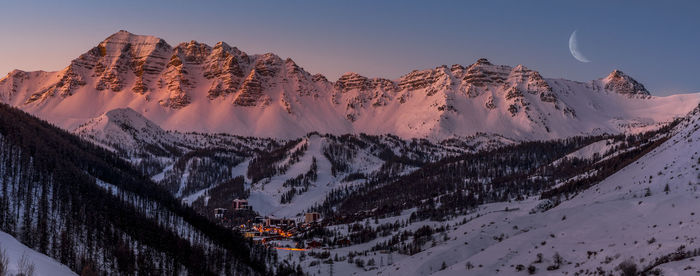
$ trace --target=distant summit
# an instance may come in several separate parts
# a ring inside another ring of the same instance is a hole
[[[612,91],[622,94],[633,95],[643,95],[647,96],[651,95],[649,91],[640,83],[635,80],[621,71],[619,70],[613,70],[606,78],[602,79],[606,89]]]

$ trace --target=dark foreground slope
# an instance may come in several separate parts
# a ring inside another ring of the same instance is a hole
[[[167,192],[159,188],[124,161],[113,154],[23,112],[5,105],[0,105],[0,230],[11,234],[28,246],[48,255],[65,264],[78,273],[121,274],[130,275],[177,274],[183,272],[196,275],[217,274],[266,274],[270,272],[265,262],[274,259],[274,253],[251,245],[238,234],[213,224],[190,209],[183,206]]]

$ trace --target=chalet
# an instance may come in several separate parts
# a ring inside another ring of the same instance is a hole
[[[320,218],[320,213],[314,212],[309,212],[311,213],[306,213],[304,217],[304,222],[307,223],[312,223],[317,222]]]

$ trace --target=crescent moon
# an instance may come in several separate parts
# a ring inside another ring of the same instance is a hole
[[[572,55],[575,59],[581,62],[585,63],[592,62],[584,56],[580,51],[578,47],[577,35],[577,31],[575,30],[571,35],[569,39],[569,48]]]

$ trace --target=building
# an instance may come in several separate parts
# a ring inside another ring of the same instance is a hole
[[[254,238],[260,236],[261,236],[260,232],[256,231],[247,231],[243,233],[243,236],[246,238]]]
[[[214,214],[215,218],[220,219],[224,218],[224,216],[227,210],[226,208],[217,208],[214,210]]]
[[[295,221],[291,219],[283,218],[279,218],[269,217],[265,219],[265,225],[266,227],[275,226],[293,226],[295,225]]]
[[[237,211],[240,210],[246,210],[250,209],[250,206],[248,205],[248,201],[244,199],[234,199],[232,205],[232,209]]]
[[[304,222],[307,223],[312,223],[317,222],[320,218],[320,213],[314,212],[310,212],[312,213],[306,213],[304,217]]]

